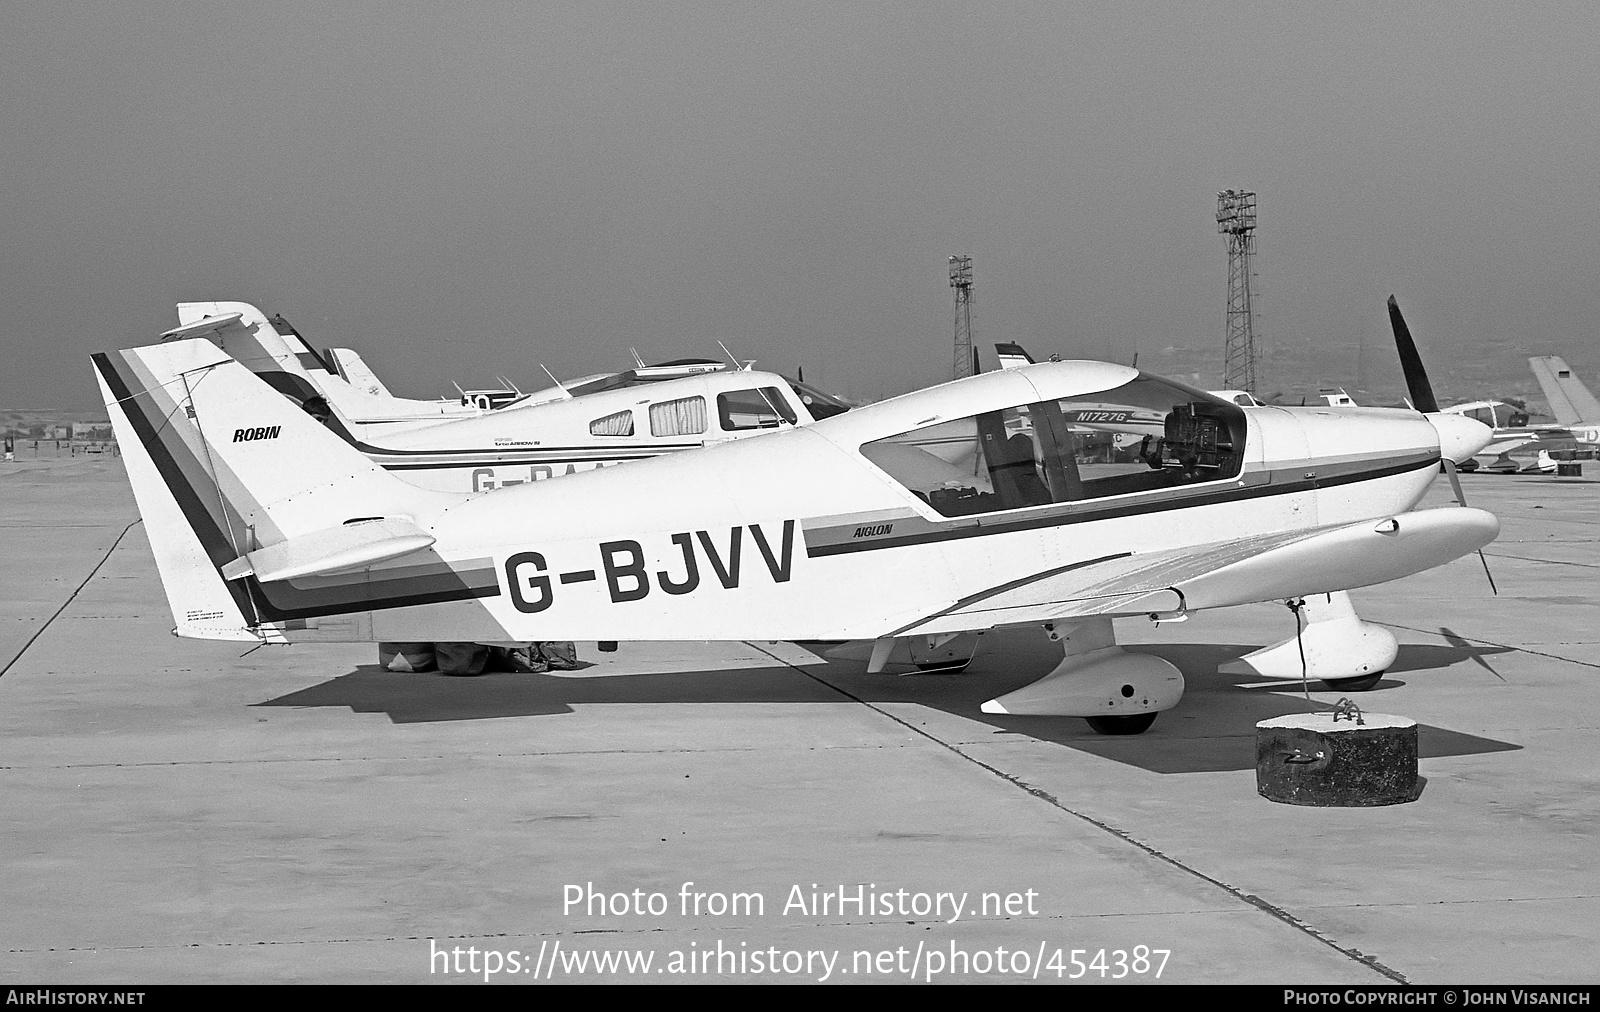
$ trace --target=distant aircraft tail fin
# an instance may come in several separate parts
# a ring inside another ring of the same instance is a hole
[[[424,490],[395,479],[208,341],[191,339],[93,356],[97,377],[110,413],[180,635],[226,639],[254,639],[267,624],[368,609],[376,599],[428,590],[461,591],[461,580],[428,549],[434,542],[426,527],[440,511],[463,497]],[[391,560],[405,561],[381,572]]]
[[[1562,425],[1600,424],[1600,403],[1562,359],[1556,356],[1529,358],[1530,366],[1557,421]]]
[[[346,348],[328,348],[325,353],[337,370],[339,376],[345,380],[353,387],[376,396],[393,397],[391,392],[374,373],[357,352]]]
[[[1012,369],[1035,363],[1030,354],[1018,344],[1012,343],[996,343],[995,348],[1001,369]]]
[[[205,337],[280,393],[300,404],[358,447],[380,432],[436,423],[474,413],[453,402],[418,400],[394,397],[354,351],[338,348],[319,353],[281,316],[268,317],[255,307],[243,302],[195,302],[177,304],[180,326],[162,335],[163,342]]]
[[[239,302],[193,302],[176,304],[180,326],[161,335],[162,343],[204,337],[282,393],[303,398],[308,390],[308,370],[328,372],[326,364],[296,335],[287,338],[279,332],[262,312],[250,304]]]
[[[276,324],[251,304],[239,302],[195,302],[177,304],[180,326],[161,335],[164,343],[204,337],[273,388],[320,417],[337,418],[352,442],[361,436],[359,423],[354,422],[360,393],[279,316]]]

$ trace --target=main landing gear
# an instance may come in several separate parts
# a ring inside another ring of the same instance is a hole
[[[910,665],[923,674],[953,674],[965,671],[974,658],[981,642],[983,632],[969,632],[882,638],[874,641],[850,641],[826,652],[825,657],[835,660],[858,660],[867,662],[867,674],[879,674],[889,665]]]
[[[1116,735],[1140,734],[1149,728],[1159,712],[1176,706],[1184,692],[1184,678],[1175,666],[1159,657],[1143,654],[1129,654],[1116,644],[1111,618],[1099,617],[1046,625],[1049,638],[1062,643],[1065,657],[1057,667],[1038,681],[983,703],[982,712],[1017,715],[1083,716],[1095,732]]]

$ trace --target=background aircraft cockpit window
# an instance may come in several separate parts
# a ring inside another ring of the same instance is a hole
[[[809,411],[815,421],[849,411],[850,405],[842,400],[815,387],[798,380],[791,380],[790,385]]]
[[[864,444],[860,451],[873,463],[944,516],[972,515],[1183,487],[1231,478],[1239,473],[1245,441],[1245,415],[1236,405],[1169,381],[1143,376],[1119,388],[1073,398],[1023,405],[921,428]]]
[[[623,437],[634,435],[634,424],[631,410],[625,410],[607,415],[590,422],[589,429],[591,435],[600,436]]]
[[[673,436],[702,434],[707,430],[707,415],[705,398],[698,396],[664,401],[649,405],[649,414],[652,436]]]
[[[720,393],[717,398],[719,418],[724,431],[738,431],[765,428],[774,428],[785,422],[795,425],[798,415],[776,387],[762,388]]]

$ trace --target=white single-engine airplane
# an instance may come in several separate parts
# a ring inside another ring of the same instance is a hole
[[[1007,625],[1048,623],[1067,657],[1045,678],[984,704],[989,712],[1084,716],[1100,731],[1135,734],[1181,699],[1184,677],[1170,662],[1116,646],[1113,616],[1179,619],[1196,610],[1320,594],[1387,581],[1436,566],[1491,542],[1499,528],[1491,513],[1463,507],[1414,511],[1446,456],[1487,437],[1472,421],[1386,409],[1243,408],[1129,367],[1096,362],[1046,363],[971,377],[755,438],[476,495],[419,489],[386,472],[206,340],[183,340],[93,357],[180,636],[253,641],[522,641],[682,639],[873,639],[875,661],[904,637],[936,639]],[[923,430],[966,432],[973,453],[958,466],[924,448]],[[1138,454],[1108,452],[1105,435],[1138,434]]]
[[[413,484],[442,491],[483,491],[570,474],[748,436],[844,411],[847,405],[815,389],[773,373],[701,360],[671,363],[585,377],[534,392],[464,391],[459,402],[395,398],[353,350],[333,348],[318,353],[281,317],[270,318],[251,305],[238,302],[179,303],[180,327],[163,335],[165,341],[205,337],[318,418],[384,468]]]

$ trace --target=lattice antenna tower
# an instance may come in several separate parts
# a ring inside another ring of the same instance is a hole
[[[955,292],[953,378],[958,379],[975,375],[971,311],[974,295],[973,290],[972,257],[968,255],[949,256],[950,284]]]
[[[1255,193],[1241,190],[1226,190],[1219,193],[1216,217],[1218,232],[1227,236],[1229,255],[1229,272],[1223,387],[1257,392],[1257,350],[1254,336],[1251,292],[1252,260],[1255,248],[1254,235],[1257,218]]]

